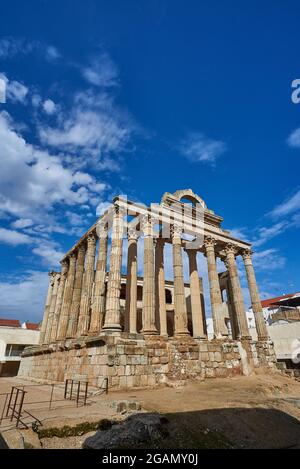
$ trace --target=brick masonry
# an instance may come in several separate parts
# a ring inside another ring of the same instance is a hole
[[[109,388],[122,389],[144,387],[152,387],[164,384],[174,385],[178,383],[182,383],[189,379],[201,379],[217,377],[228,377],[240,374],[249,374],[255,367],[274,368],[276,360],[272,342],[265,342],[243,341],[198,340],[191,337],[169,338],[158,336],[145,337],[139,334],[117,333],[110,334],[106,333],[92,339],[70,341],[63,345],[58,343],[50,346],[39,346],[27,348],[23,354],[19,371],[19,376],[42,382],[63,382],[66,378],[88,380],[91,386],[102,387],[104,378],[108,378]]]

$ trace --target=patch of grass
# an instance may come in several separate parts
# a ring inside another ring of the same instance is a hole
[[[106,430],[111,429],[112,423],[109,419],[103,419],[97,422],[83,422],[73,426],[66,425],[62,427],[55,427],[43,429],[38,429],[37,432],[40,439],[45,438],[50,438],[54,437],[63,438],[74,436],[80,436],[84,434],[93,431],[102,430]]]

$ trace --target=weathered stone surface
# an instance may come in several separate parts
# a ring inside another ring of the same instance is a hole
[[[129,417],[123,422],[117,425],[113,425],[110,430],[102,431],[98,431],[94,436],[87,438],[83,444],[83,448],[88,449],[102,449],[125,448],[133,448],[143,443],[151,444],[161,440],[167,435],[167,431],[165,427],[161,422],[160,416],[155,414],[136,414]]]

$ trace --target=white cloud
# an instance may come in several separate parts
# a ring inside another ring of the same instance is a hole
[[[43,104],[43,108],[46,113],[50,115],[54,114],[56,111],[56,106],[54,102],[50,99],[46,99]]]
[[[276,206],[270,213],[271,217],[277,218],[288,215],[296,211],[300,210],[300,190],[298,190],[295,194],[288,199],[282,203]]]
[[[229,230],[231,235],[236,238],[244,241],[248,241],[248,235],[246,232],[246,228],[244,227],[236,227],[238,228],[227,229]]]
[[[17,102],[24,103],[28,94],[29,90],[25,85],[15,80],[10,81],[4,73],[0,73],[0,78],[5,81],[5,86],[6,100],[15,103]]]
[[[45,299],[48,286],[49,278],[47,272],[39,271],[26,272],[26,275],[16,279],[15,278],[9,279],[5,278],[5,281],[0,281],[0,312],[1,316],[19,319],[22,321],[28,320],[33,321],[41,321],[43,317]]]
[[[75,171],[64,165],[60,157],[51,155],[46,151],[40,149],[26,142],[22,136],[14,128],[14,124],[7,113],[3,112],[0,115],[0,210],[24,218],[30,218],[41,221],[41,215],[45,220],[47,211],[55,204],[60,203],[72,205],[90,202],[92,198],[92,192],[103,190],[105,186],[94,179],[86,178],[89,184],[79,184]],[[89,187],[91,184],[91,192]]]
[[[72,109],[67,111],[64,115],[60,115],[56,126],[48,127],[40,125],[39,134],[42,143],[76,154],[79,159],[78,154],[87,157],[94,157],[101,161],[104,156],[108,156],[113,152],[115,159],[117,154],[127,149],[128,144],[135,128],[131,118],[122,112],[115,106],[111,97],[104,93],[95,94],[90,91],[85,93],[80,93],[75,96],[74,104]]]
[[[46,242],[43,240],[31,251],[35,254],[41,257],[44,264],[47,266],[58,268],[59,264],[59,261],[63,258],[64,254],[60,249],[57,243],[49,241],[50,242]]]
[[[45,46],[46,48],[46,58],[50,61],[56,60],[61,57],[61,55],[56,47],[52,46]]]
[[[35,53],[49,61],[53,61],[59,58],[60,54],[56,47],[37,41],[31,41],[27,39],[23,38],[5,37],[0,40],[0,58],[5,59],[10,59],[18,55],[26,55],[30,54]]]
[[[14,246],[24,244],[31,244],[33,240],[32,239],[32,238],[27,235],[14,230],[10,230],[5,228],[0,228],[0,242],[6,244],[12,245]]]
[[[33,221],[30,219],[19,219],[17,220],[10,225],[14,228],[16,228],[21,229],[29,227],[33,225]]]
[[[297,128],[291,133],[287,140],[288,145],[294,148],[300,148],[300,128]]]
[[[253,253],[253,263],[255,268],[259,270],[271,270],[280,269],[285,266],[286,259],[278,253],[277,249],[272,248],[262,251]]]
[[[99,217],[109,208],[112,206],[111,202],[105,201],[107,202],[101,202],[97,205],[96,210],[96,215]]]
[[[258,229],[258,233],[257,237],[253,240],[253,245],[257,247],[262,245],[274,237],[279,235],[280,234],[281,234],[289,228],[289,223],[286,221],[281,221],[269,227],[262,227]]]
[[[16,102],[24,103],[26,99],[28,92],[28,88],[24,85],[21,83],[17,81],[9,81],[7,84],[7,99]]]
[[[85,79],[90,83],[97,86],[105,88],[116,86],[118,77],[118,71],[116,66],[107,53],[103,53],[98,57],[93,59],[89,66],[82,69],[82,73]]]
[[[215,164],[216,160],[227,150],[227,146],[224,142],[219,140],[215,140],[208,138],[201,133],[195,132],[190,132],[186,138],[182,140],[179,146],[179,151],[186,157],[190,160],[194,162],[205,162],[211,164]]]
[[[31,102],[33,106],[33,107],[38,108],[40,105],[42,101],[42,99],[40,95],[36,93],[34,94],[33,94],[31,98]]]

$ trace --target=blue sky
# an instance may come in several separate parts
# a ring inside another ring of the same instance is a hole
[[[119,192],[144,203],[158,202],[165,191],[191,188],[203,198],[209,207],[224,218],[223,227],[254,243],[257,276],[262,298],[299,290],[300,158],[300,106],[291,101],[292,81],[300,77],[299,44],[299,3],[292,1],[239,2],[235,1],[135,1],[65,0],[13,1],[1,3],[0,48],[0,71],[2,80],[6,81],[7,99],[0,107],[0,315],[22,319],[40,320],[47,284],[47,270],[58,267],[60,257],[94,221],[98,212]],[[250,304],[242,264],[240,270],[246,305]],[[200,272],[205,278],[205,260],[199,257]]]

